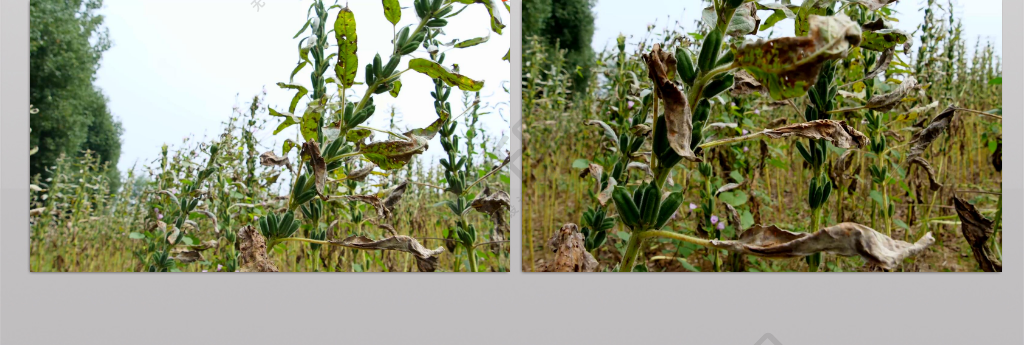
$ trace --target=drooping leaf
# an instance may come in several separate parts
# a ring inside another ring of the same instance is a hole
[[[908,165],[916,164],[925,170],[929,179],[930,185],[930,189],[933,191],[937,191],[943,187],[943,185],[937,181],[936,173],[930,164],[927,160],[920,156],[916,156],[908,160]]]
[[[778,258],[790,258],[801,257],[823,252],[844,256],[860,256],[869,264],[878,266],[884,269],[892,269],[904,259],[918,254],[936,241],[929,232],[915,243],[910,243],[893,239],[866,226],[855,223],[841,223],[810,233],[797,233],[783,230],[775,226],[762,226],[756,225],[743,232],[737,240],[712,240],[710,245],[713,247],[755,256]]]
[[[917,81],[915,77],[911,76],[905,80],[895,89],[891,92],[884,94],[876,95],[871,98],[866,105],[868,108],[883,112],[887,112],[897,106],[917,85]]]
[[[800,8],[799,6],[776,3],[756,3],[758,10],[774,10],[773,14],[766,18],[760,26],[760,31],[766,31],[782,20],[787,19],[792,19],[796,17],[795,13],[791,10]]]
[[[319,130],[322,116],[321,112],[323,108],[310,104],[302,116],[300,126],[300,131],[303,137],[307,141],[314,140],[318,140],[318,128]]]
[[[365,178],[370,175],[373,170],[377,165],[371,163],[359,169],[349,171],[343,179],[349,180],[360,181],[365,181]]]
[[[383,0],[382,2],[386,19],[394,25],[397,25],[401,18],[401,8],[399,4],[398,0]]]
[[[353,236],[338,240],[330,240],[332,244],[350,248],[365,250],[392,250],[404,252],[412,254],[417,260],[417,266],[420,271],[425,272],[432,272],[436,270],[436,266],[438,262],[438,256],[445,251],[442,246],[432,250],[425,247],[412,237],[403,235],[397,235],[381,240],[375,241],[364,236]]]
[[[284,89],[292,89],[297,90],[296,94],[293,98],[290,103],[288,113],[294,113],[297,105],[299,101],[302,97],[308,93],[308,91],[304,86],[296,84],[289,84],[278,82],[276,85]]]
[[[314,140],[310,140],[302,144],[302,155],[304,159],[309,161],[313,169],[315,186],[317,194],[323,197],[323,193],[326,182],[326,163],[320,152],[319,144]]]
[[[414,155],[422,153],[427,149],[428,141],[424,138],[413,135],[407,140],[398,140],[375,142],[365,145],[360,151],[365,158],[376,164],[384,170],[391,170],[398,169],[404,166],[411,160]]]
[[[972,254],[982,270],[986,272],[1001,272],[1002,268],[1001,263],[991,250],[987,243],[989,238],[995,233],[992,227],[994,222],[982,216],[975,206],[955,195],[953,198],[955,208],[962,225],[961,228],[963,235],[972,248]]]
[[[603,135],[609,140],[610,140],[613,145],[617,145],[618,141],[618,136],[614,130],[606,123],[600,120],[588,120],[584,123],[587,125],[598,126],[603,129]]]
[[[906,44],[909,34],[897,29],[882,29],[884,30],[870,31],[863,31],[862,41],[860,46],[865,49],[881,52],[886,50],[893,49],[898,45]]]
[[[422,58],[417,58],[409,61],[409,68],[416,71],[427,75],[432,78],[438,78],[444,81],[447,85],[457,87],[464,91],[479,91],[484,85],[484,81],[477,81],[463,75],[455,73],[440,65],[430,60]]]
[[[761,21],[756,12],[757,5],[753,1],[742,5],[736,9],[727,29],[726,33],[733,36],[742,36],[757,33]],[[702,19],[708,27],[716,27],[719,23],[717,14],[713,6],[708,6],[702,12]]]
[[[887,70],[895,54],[894,49],[885,49],[881,55],[875,63],[874,67],[862,78],[866,80],[875,78],[879,74]]]
[[[387,195],[382,203],[389,213],[393,213],[394,209],[397,204],[401,199],[407,189],[408,181],[406,180],[394,187],[387,191]]]
[[[769,91],[748,72],[745,70],[739,70],[734,73],[734,83],[730,92],[731,96],[740,96],[755,93],[759,93],[763,95],[769,94]]]
[[[944,111],[932,118],[927,126],[913,135],[910,142],[911,147],[907,156],[908,160],[921,156],[930,144],[949,127],[949,125],[955,113],[955,107],[950,106]]]
[[[490,17],[491,30],[500,35],[505,26],[502,22],[501,16],[499,11],[500,7],[497,0],[455,0],[453,1],[465,4],[483,4],[486,8]]]
[[[260,161],[261,165],[266,166],[288,166],[290,169],[290,164],[289,160],[287,156],[281,157],[277,156],[273,151],[267,151],[260,155]]]
[[[383,201],[375,194],[369,194],[367,195],[346,195],[341,197],[344,199],[366,203],[370,205],[375,209],[378,219],[382,220],[390,218],[391,214],[389,210],[383,205]]]
[[[828,60],[845,57],[850,48],[857,46],[860,42],[860,27],[845,15],[823,17],[814,15],[809,18],[810,31],[807,36],[785,37],[765,41],[760,39],[754,42],[748,42],[734,49],[735,63],[748,71],[768,89],[772,98],[778,100],[802,96],[815,82],[822,63]]]
[[[389,90],[389,94],[393,97],[398,97],[399,94],[401,90],[402,84],[400,80],[397,80],[391,84],[392,86],[391,90]]]
[[[669,145],[678,155],[691,161],[696,161],[700,159],[691,151],[692,115],[686,97],[669,75],[676,70],[676,61],[674,55],[660,49],[660,45],[654,44],[651,52],[643,55],[643,59],[647,66],[648,74],[655,86],[656,92],[665,105],[664,114]]]
[[[470,207],[477,211],[485,214],[489,216],[495,226],[491,231],[490,238],[491,241],[502,241],[508,238],[510,234],[510,226],[508,221],[505,216],[505,212],[511,210],[510,196],[505,191],[499,190],[492,193],[488,187],[481,193],[470,203]],[[496,247],[495,253],[499,252],[501,247]]]
[[[347,6],[339,11],[336,19],[334,28],[339,50],[337,55],[339,59],[335,65],[335,73],[338,80],[345,88],[350,88],[354,83],[358,68],[357,45],[358,42],[356,30],[356,23],[354,14]]]
[[[798,123],[781,127],[774,129],[764,129],[763,134],[772,138],[779,138],[791,136],[796,136],[813,139],[824,139],[829,141],[838,148],[862,147],[869,142],[869,139],[862,133],[848,126],[845,121],[827,120],[816,120],[811,122]]]
[[[439,115],[439,118],[426,127],[421,129],[414,129],[404,133],[402,134],[408,137],[409,136],[416,136],[424,138],[427,140],[431,140],[448,119],[450,116],[446,111],[442,111]]]
[[[541,268],[541,272],[593,272],[599,266],[597,261],[585,248],[585,238],[575,223],[566,223],[552,237],[548,242],[548,246],[556,255],[554,262],[551,264]]]
[[[466,48],[478,45],[486,42],[489,40],[489,36],[485,36],[481,37],[478,37],[463,41],[455,43],[453,48]]]

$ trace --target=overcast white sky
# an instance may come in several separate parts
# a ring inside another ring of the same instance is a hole
[[[699,0],[649,0],[639,1],[643,6],[627,5],[639,3],[636,1],[598,0],[594,10],[596,15],[595,32],[592,45],[596,52],[608,47],[614,47],[616,38],[620,32],[630,37],[629,42],[636,43],[645,35],[647,24],[658,24],[657,32],[668,24],[673,25],[678,21],[687,31],[696,29],[695,21],[699,20],[701,11],[706,3]],[[1001,56],[1002,41],[1002,9],[1000,0],[954,0],[954,11],[957,17],[963,20],[964,37],[968,40],[968,53],[972,50],[977,39],[981,36],[982,42],[991,41]],[[888,7],[899,12],[894,16],[900,20],[895,27],[912,33],[923,20],[923,0],[902,0]],[[778,23],[767,32],[759,32],[759,36],[767,37],[770,31],[775,31],[772,37],[793,36],[793,20],[785,20]],[[771,11],[758,11],[762,20],[770,15]],[[916,39],[914,49],[921,46],[919,39]],[[793,0],[793,4],[801,4],[801,0]],[[945,5],[945,0],[935,1]],[[768,0],[761,2],[772,2]]]
[[[266,88],[268,105],[285,112],[294,92],[279,89],[275,84],[286,81],[298,61],[297,40],[292,38],[305,22],[310,0],[264,0],[262,8],[256,9],[250,0],[179,0],[173,1],[107,0],[102,11],[114,46],[104,54],[96,82],[108,97],[111,112],[122,121],[125,130],[119,167],[124,172],[138,160],[139,167],[158,157],[161,145],[180,146],[183,138],[192,135],[199,138],[219,135],[235,104],[245,109],[252,97]],[[501,87],[510,79],[510,63],[500,60],[509,49],[510,37],[507,28],[501,36],[491,33],[486,9],[481,5],[472,5],[446,27],[447,39],[463,39],[491,35],[487,43],[466,49],[449,51],[444,64],[458,63],[463,74],[486,83],[481,93],[485,103],[502,108],[501,115],[495,110],[480,119],[489,135],[498,138],[509,133],[508,96]],[[369,120],[372,127],[387,128],[389,109],[395,104],[400,127],[419,128],[436,120],[430,94],[434,86],[428,77],[411,71],[403,76],[399,103],[387,93],[375,96],[376,114]],[[356,14],[360,68],[356,79],[363,82],[364,67],[378,51],[386,61],[391,48],[392,26],[384,17],[381,0],[350,0],[349,5]],[[283,139],[295,137],[298,125],[272,137],[271,132],[280,121],[276,118],[268,123],[269,131],[257,134],[262,144],[280,153]],[[417,23],[411,0],[402,0],[403,11],[400,26]],[[435,160],[443,151],[436,137],[423,157]],[[461,113],[460,93],[455,88],[450,99],[454,114]],[[310,69],[306,67],[294,79],[308,86]],[[501,8],[504,23],[509,24],[508,14]],[[304,100],[295,111],[302,112]],[[413,56],[426,56],[422,50]],[[335,44],[333,33],[328,42]],[[399,67],[406,67],[407,57]],[[333,25],[334,9],[329,23]],[[333,76],[333,68],[326,73]]]

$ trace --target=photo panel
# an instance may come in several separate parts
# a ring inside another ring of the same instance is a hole
[[[529,272],[998,272],[1002,271],[1002,15],[1000,2],[904,1],[647,1],[535,1],[523,3],[523,216],[522,271]]]

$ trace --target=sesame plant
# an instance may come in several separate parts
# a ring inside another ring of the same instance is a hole
[[[403,19],[400,1],[383,0],[381,13],[356,14],[347,7],[312,0],[306,22],[297,34],[299,61],[279,87],[296,93],[283,107],[265,105],[265,93],[236,108],[220,134],[211,138],[185,138],[180,146],[164,145],[157,159],[133,167],[119,192],[108,194],[102,171],[92,156],[61,158],[48,182],[36,177],[32,185],[33,271],[157,271],[161,272],[254,271],[507,271],[508,215],[508,160],[495,155],[502,143],[476,123],[493,106],[476,100],[464,104],[466,111],[453,115],[447,100],[453,88],[468,96],[481,90],[483,83],[444,66],[444,49],[469,49],[489,38],[450,37],[443,32],[449,21],[467,17],[467,7],[487,8],[489,30],[499,34],[503,29],[496,2],[420,0],[408,4],[417,16]],[[395,121],[395,109],[384,115],[374,103],[374,97],[386,93],[401,100],[403,78],[427,78],[436,85],[434,121],[424,128],[409,128]],[[377,20],[380,15],[394,26],[388,50],[377,53],[372,61],[358,61],[357,20]],[[455,223],[459,229],[497,229],[491,232],[481,231],[470,241],[459,241],[471,250],[458,256],[445,250],[447,230]],[[449,145],[447,162],[460,162],[458,167],[424,161],[420,156],[439,133]],[[464,212],[453,217],[442,212],[446,200],[433,180],[462,188],[455,195],[462,203]],[[293,128],[295,135],[275,144],[261,141],[268,133],[279,134]],[[389,128],[376,128],[366,125],[373,116],[391,116]],[[464,119],[465,129],[457,129],[456,122]]]
[[[548,238],[554,259],[535,262],[533,240],[523,241],[527,269],[552,271],[611,270],[625,271],[674,270],[929,270],[950,269],[927,258],[951,250],[979,253],[981,270],[999,268],[995,224],[966,205],[979,202],[1000,205],[998,183],[986,182],[991,171],[968,171],[947,179],[930,164],[930,144],[944,135],[966,147],[958,152],[940,152],[942,159],[964,162],[990,159],[967,148],[998,147],[999,122],[998,111],[973,111],[997,107],[999,101],[963,93],[966,88],[993,89],[998,73],[976,77],[971,75],[998,66],[992,59],[966,64],[957,58],[964,50],[951,9],[947,23],[925,22],[925,33],[923,54],[945,53],[941,63],[917,62],[927,79],[911,68],[913,35],[891,27],[895,19],[886,1],[809,1],[796,5],[737,0],[715,0],[703,11],[697,32],[653,31],[635,45],[637,54],[627,55],[625,37],[620,36],[614,48],[598,57],[605,79],[597,98],[574,95],[568,114],[592,130],[568,130],[567,141],[598,144],[572,150],[580,182],[548,177],[559,173],[544,156],[561,138],[547,138],[539,145],[528,139],[536,133],[548,133],[548,109],[560,96],[538,80],[540,55],[524,66],[524,116],[526,123],[525,187],[534,182],[552,188],[586,192],[592,201],[565,210],[582,216],[580,226],[568,223]],[[931,217],[943,200],[966,193],[980,196],[955,208],[958,215]],[[783,20],[793,20],[795,37],[750,38]],[[986,128],[985,135],[956,136],[958,122]],[[546,215],[553,205],[542,195],[535,199]],[[932,231],[963,224],[962,237],[949,230],[934,235]],[[557,228],[556,216],[544,216],[542,228]],[[971,269],[969,263],[959,263],[953,270]],[[773,13],[762,22],[757,13]],[[804,260],[764,261],[796,257]],[[602,251],[605,240],[613,247]]]

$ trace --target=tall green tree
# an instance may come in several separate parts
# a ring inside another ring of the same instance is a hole
[[[95,152],[111,168],[112,186],[117,184],[116,162],[119,158],[121,146],[120,138],[122,131],[120,122],[113,118],[106,105],[107,100],[99,89],[93,85],[102,55],[110,46],[108,30],[103,26],[103,16],[97,13],[102,6],[102,0],[30,0],[30,103],[40,111],[31,116],[30,147],[38,148],[38,152],[30,157],[30,171],[32,175],[46,174],[46,167],[52,166],[57,158],[63,153],[70,156],[77,155],[87,149]]]
[[[594,0],[525,0],[523,4],[524,8],[523,27],[524,37],[535,36],[542,37],[548,46],[566,50],[566,59],[570,66],[575,66],[576,70],[572,71],[574,76],[574,91],[579,94],[585,94],[587,84],[592,74],[590,70],[594,62],[594,53],[591,46],[594,30],[594,16],[592,9],[595,4]]]

